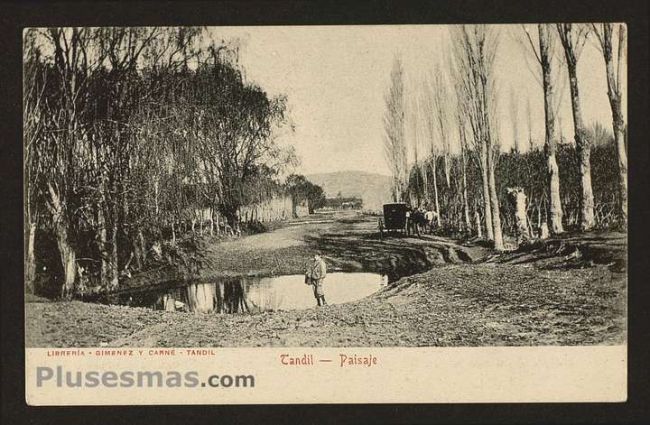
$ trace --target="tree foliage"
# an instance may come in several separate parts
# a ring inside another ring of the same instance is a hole
[[[54,28],[25,31],[25,135],[26,219],[39,233],[31,265],[59,263],[62,296],[85,290],[86,281],[95,279],[106,288],[117,289],[122,276],[145,266],[155,253],[152,248],[171,233],[174,244],[177,229],[206,207],[212,212],[212,219],[219,214],[233,227],[237,226],[239,208],[285,190],[279,180],[285,166],[296,162],[294,153],[275,144],[275,131],[285,123],[286,98],[269,96],[262,88],[245,80],[237,60],[237,51],[228,44],[209,42],[202,28]]]
[[[315,184],[310,181],[303,175],[291,174],[286,181],[286,185],[295,203],[299,203],[306,200],[308,203],[309,211],[312,212],[317,209],[324,207],[326,202],[326,199],[324,191],[321,186]]]

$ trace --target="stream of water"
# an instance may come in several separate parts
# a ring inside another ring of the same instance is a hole
[[[287,275],[263,278],[247,277],[223,280],[211,283],[195,283],[171,289],[152,290],[122,295],[116,300],[119,304],[171,311],[184,311],[206,313],[245,313],[284,310],[298,310],[317,306],[311,286],[304,283],[304,275]],[[324,282],[325,296],[328,304],[338,304],[358,300],[377,291],[389,282],[387,276],[364,272],[352,273],[336,272],[328,274]]]

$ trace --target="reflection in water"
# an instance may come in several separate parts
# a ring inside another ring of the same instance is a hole
[[[133,294],[120,299],[120,303],[134,306],[145,307],[168,311],[185,311],[201,313],[217,313],[221,314],[303,309],[313,307],[316,303],[311,286],[304,284],[304,275],[289,275],[269,278],[241,278],[225,280],[214,283],[198,283],[179,288],[161,291],[152,291]],[[325,280],[325,294],[329,304],[337,304],[356,300],[372,294],[388,283],[388,277],[372,273],[329,273]]]

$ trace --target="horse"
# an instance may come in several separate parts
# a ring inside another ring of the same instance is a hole
[[[428,229],[430,234],[432,234],[435,227],[435,221],[437,217],[437,213],[431,210],[427,210],[425,214],[424,215],[426,224],[425,225],[425,229],[429,228]]]
[[[420,235],[420,227],[426,228],[427,221],[423,212],[419,208],[415,208],[411,213],[409,219],[409,227],[414,226],[412,227],[419,238]]]

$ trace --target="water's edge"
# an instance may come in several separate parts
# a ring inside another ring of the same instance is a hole
[[[313,307],[316,303],[312,286],[305,283],[303,275],[294,274],[270,277],[247,276],[212,279],[207,281],[186,283],[182,285],[152,288],[116,294],[100,296],[88,301],[106,304],[115,304],[136,307],[144,307],[156,310],[227,314],[232,313],[249,313],[285,310],[298,310]],[[328,304],[338,304],[358,300],[374,293],[388,284],[388,276],[367,272],[334,272],[328,274],[324,281],[325,295]]]

